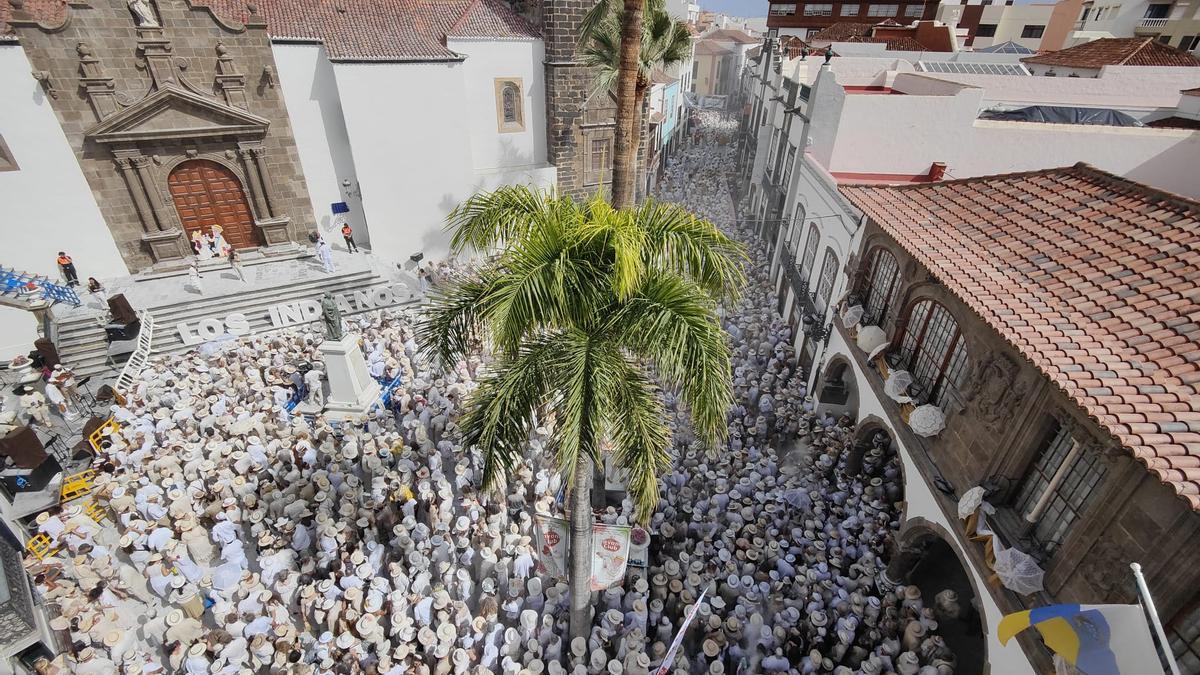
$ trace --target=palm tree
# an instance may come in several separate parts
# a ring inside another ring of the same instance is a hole
[[[717,300],[735,299],[743,283],[741,246],[710,224],[675,205],[647,201],[634,209],[616,210],[598,195],[586,202],[514,185],[471,197],[449,216],[454,253],[468,249],[495,254],[469,278],[437,296],[417,330],[422,352],[448,366],[482,345],[492,350],[495,362],[468,401],[459,423],[465,445],[476,447],[485,459],[484,489],[502,488],[520,463],[539,415],[554,417],[550,449],[560,472],[569,476],[571,633],[585,638],[589,630],[592,511],[589,497],[593,472],[607,451],[629,474],[629,491],[642,523],[653,513],[659,498],[658,476],[669,464],[670,434],[658,384],[676,389],[690,413],[698,437],[713,445],[724,437],[731,396],[729,348],[715,313]]]
[[[630,126],[636,111],[634,105],[642,29],[642,14],[645,0],[599,0],[585,16],[580,26],[580,45],[586,45],[598,27],[612,16],[620,16],[619,75],[615,83],[617,108],[615,118],[612,190],[612,205],[617,208],[627,208],[633,206],[636,187],[637,152],[640,144],[640,134]],[[664,0],[650,0],[661,5]]]
[[[654,0],[643,12],[642,33],[639,45],[640,51],[636,75],[632,118],[628,120],[631,137],[640,141],[643,105],[652,83],[652,75],[655,70],[665,69],[683,62],[691,54],[691,36],[685,22],[675,20],[666,12],[660,0]],[[581,47],[580,62],[597,69],[596,92],[608,92],[620,85],[624,73],[621,62],[623,41],[621,34],[624,16],[624,11],[618,11],[608,16],[591,30],[589,41]],[[635,143],[632,154],[631,166],[636,167],[637,147]],[[614,163],[614,205],[619,204],[616,200],[616,166]],[[631,168],[631,173],[636,183],[636,170]]]

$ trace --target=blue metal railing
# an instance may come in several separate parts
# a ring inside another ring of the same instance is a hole
[[[0,266],[0,295],[28,299],[33,296],[54,302],[67,302],[77,307],[82,304],[73,288],[53,282],[49,278],[20,272]]]

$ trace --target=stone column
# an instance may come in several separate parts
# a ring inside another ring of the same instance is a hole
[[[172,227],[173,223],[168,217],[149,168],[151,159],[141,154],[137,149],[128,149],[113,150],[116,164],[128,188],[143,230],[142,241],[146,243],[156,264],[185,260],[193,253],[181,228]]]
[[[135,170],[146,198],[153,213],[153,217],[159,231],[166,231],[170,229],[170,220],[165,212],[161,197],[149,169],[151,158],[140,155],[129,159],[130,163]]]
[[[152,210],[147,201],[146,196],[141,186],[140,178],[132,165],[133,157],[122,157],[119,153],[114,162],[124,181],[132,197],[137,214],[145,233],[150,233],[158,230]]]
[[[246,188],[253,203],[254,210],[259,219],[268,219],[270,215],[262,190],[261,179],[258,173],[258,166],[253,155],[257,147],[239,144],[238,154],[242,161],[246,179]]]
[[[275,213],[270,191],[271,181],[265,159],[265,149],[259,144],[243,144],[238,148],[246,173],[246,181],[254,196],[255,210],[258,216],[255,223],[262,233],[262,237],[268,248],[277,251],[293,248],[290,232],[290,220],[287,216]]]
[[[251,148],[251,153],[256,169],[256,174],[262,189],[262,194],[266,205],[268,216],[275,219],[279,215],[275,211],[270,189],[271,183],[268,167],[264,158],[266,150],[261,146]]]

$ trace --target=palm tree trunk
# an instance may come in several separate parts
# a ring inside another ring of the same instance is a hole
[[[592,458],[586,453],[581,453],[574,468],[573,483],[570,495],[570,527],[571,533],[569,571],[570,629],[572,639],[579,636],[586,640],[590,634],[591,622],[590,610],[591,600],[590,580],[592,563],[592,512],[590,498],[594,470]]]
[[[626,208],[634,205],[637,165],[638,136],[631,133],[635,108],[636,88],[639,70],[640,45],[642,33],[643,0],[624,0],[617,95],[613,164],[612,203],[615,208]]]

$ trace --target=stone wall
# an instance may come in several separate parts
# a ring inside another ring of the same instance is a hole
[[[1052,601],[1086,603],[1129,603],[1136,597],[1129,562],[1141,562],[1164,622],[1196,602],[1200,585],[1200,568],[1191,563],[1187,546],[1200,531],[1200,517],[1080,408],[1076,403],[875,225],[870,222],[863,234],[861,252],[850,261],[851,288],[860,288],[870,250],[882,245],[897,258],[902,284],[881,325],[890,338],[902,334],[909,306],[928,297],[949,309],[963,335],[971,366],[959,396],[946,406],[947,428],[932,439],[906,438],[906,442],[924,451],[932,467],[954,486],[957,495],[985,482],[998,487],[999,494],[990,498],[1000,511],[991,521],[1006,541],[1031,552],[1034,547],[1021,530],[1022,519],[1013,504],[1022,481],[1056,423],[1067,425],[1084,451],[1104,465],[1105,473],[1061,542],[1045,561],[1045,588]],[[999,606],[1007,612],[1045,602],[992,588]]]
[[[190,253],[166,182],[170,169],[189,158],[211,159],[231,169],[241,183],[262,241],[275,251],[288,242],[302,240],[315,224],[264,22],[253,19],[245,26],[223,24],[205,8],[192,8],[187,0],[157,0],[150,5],[154,20],[138,22],[124,0],[91,0],[70,2],[60,26],[39,25],[24,9],[14,8],[12,25],[44,88],[53,96],[52,105],[126,263],[135,272],[155,264],[176,265]]]

